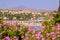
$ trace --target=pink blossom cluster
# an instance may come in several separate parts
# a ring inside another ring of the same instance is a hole
[[[59,24],[56,27],[55,26],[50,28],[49,27],[41,26],[41,30],[36,30],[36,29],[34,29],[32,26],[29,25],[27,29],[28,31],[25,33],[25,35],[23,35],[21,37],[23,40],[47,40],[50,39],[51,40],[52,39],[52,40],[55,40],[56,38],[60,37],[60,24]],[[4,24],[10,25],[9,26],[16,26],[17,23],[16,22],[7,22],[6,23],[4,22]],[[11,37],[8,36],[4,38],[2,40],[11,40]],[[22,30],[25,26],[23,27],[21,26],[19,30],[22,32]],[[14,37],[15,38],[15,40],[18,40],[18,38],[16,36]],[[1,24],[0,24],[0,27],[1,27]],[[45,28],[46,28],[46,29]],[[48,28],[49,28],[49,29]],[[48,29],[48,30],[47,29]],[[49,30],[50,29],[50,30]]]

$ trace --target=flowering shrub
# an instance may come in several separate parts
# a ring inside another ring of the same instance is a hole
[[[41,26],[40,30],[38,30],[35,28],[34,28],[31,26],[18,25],[15,25],[14,22],[11,26],[8,22],[8,24],[3,23],[5,24],[0,24],[0,39],[2,40],[6,40],[4,39],[9,40],[19,40],[19,36],[21,36],[21,39],[24,40],[60,40],[60,24],[59,24],[56,26],[51,27],[49,26]],[[13,24],[14,24],[14,25],[13,26]]]
[[[0,40],[60,40],[60,23],[58,23],[57,25],[53,25],[56,24],[57,20],[56,22],[56,20],[59,18],[60,20],[60,16],[55,19],[50,21],[48,21],[44,22],[44,25],[40,26],[41,27],[37,27],[41,30],[38,30],[30,25],[28,26],[20,24],[19,24],[16,22],[7,22],[5,21],[0,23]],[[59,19],[58,22],[59,21],[60,21]],[[54,21],[54,20],[55,20],[55,21]]]

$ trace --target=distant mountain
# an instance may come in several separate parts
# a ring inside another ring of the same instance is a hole
[[[11,10],[27,10],[29,9],[25,6],[17,6],[19,7],[8,8]]]
[[[49,10],[41,9],[35,9],[29,8],[25,6],[17,6],[19,7],[8,8],[8,10],[28,10],[38,12],[51,12],[53,10]]]

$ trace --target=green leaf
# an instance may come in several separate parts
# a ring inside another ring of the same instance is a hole
[[[45,37],[46,39],[46,33],[43,32],[42,34],[44,38]]]

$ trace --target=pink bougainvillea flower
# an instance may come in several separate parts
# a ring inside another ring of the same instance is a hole
[[[7,26],[4,26],[4,28],[5,30]]]
[[[41,26],[42,29],[46,27],[45,26]]]
[[[22,30],[22,27],[20,27],[20,30]]]
[[[15,39],[16,40],[18,40],[17,36]]]
[[[60,30],[60,27],[58,27],[57,30]]]
[[[18,37],[14,36],[15,40],[18,40]]]
[[[56,32],[56,34],[60,34],[60,32]]]
[[[5,38],[1,39],[4,40],[5,40]]]
[[[40,39],[43,40],[45,40],[45,38]]]
[[[47,36],[50,36],[50,33],[46,33]]]
[[[39,35],[41,35],[39,31],[38,34]]]
[[[31,26],[28,26],[28,31],[32,30],[31,29]]]
[[[54,27],[52,27],[52,30],[56,30],[56,28]]]
[[[32,31],[32,29],[29,25],[28,30],[28,32]]]
[[[15,39],[18,40],[18,38]]]
[[[40,37],[38,36],[35,38],[40,39]]]
[[[37,36],[37,34],[34,35]]]
[[[44,29],[41,29],[41,32],[44,32]]]
[[[33,27],[29,26],[27,27],[31,29]]]
[[[40,39],[41,35],[42,34],[39,33],[35,34],[36,38]]]
[[[52,35],[56,33],[55,32],[51,32]]]
[[[12,20],[11,25],[12,26],[16,26],[16,25]]]
[[[21,38],[24,38],[24,36],[21,36]]]
[[[58,24],[58,27],[60,27],[60,24]]]
[[[10,40],[10,37],[8,36],[7,35],[6,40]]]
[[[29,33],[31,30],[29,27],[28,29]]]
[[[28,37],[26,37],[25,40],[28,40]]]
[[[32,33],[34,34],[36,30],[34,29],[32,29]]]
[[[10,21],[7,23],[10,27],[11,26],[11,22]]]
[[[28,35],[26,32],[25,36],[27,37]]]
[[[52,39],[53,40],[55,40],[54,36]]]

